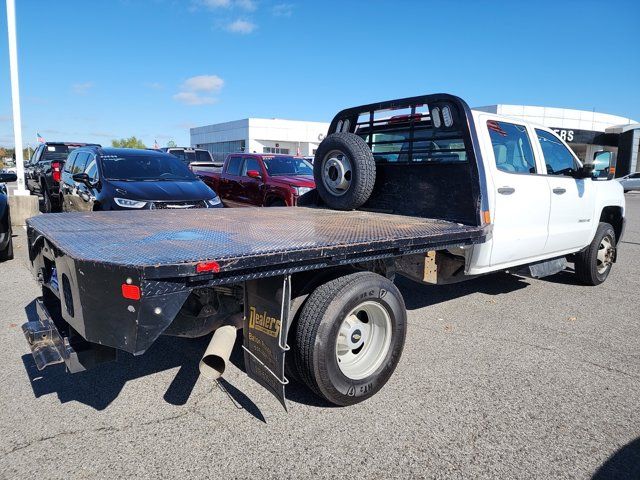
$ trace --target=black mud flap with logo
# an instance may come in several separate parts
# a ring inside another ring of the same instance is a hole
[[[286,343],[288,329],[290,324],[289,315],[291,295],[291,286],[290,275],[273,277],[245,282],[245,316],[244,320],[243,343],[245,368],[248,376],[256,381],[276,396],[286,410],[285,393],[285,386],[288,382],[284,375],[285,361],[285,355],[289,347]]]

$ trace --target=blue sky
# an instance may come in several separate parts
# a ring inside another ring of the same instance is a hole
[[[83,0],[16,0],[24,141],[35,145],[36,131],[48,140],[94,141],[109,145],[111,139],[135,135],[151,146],[156,139],[163,146],[170,138],[183,145],[189,142],[189,127],[252,116],[327,121],[341,108],[390,98],[445,91],[462,96],[471,106],[505,103],[566,107],[600,111],[640,119],[640,1],[412,1],[180,0]],[[0,11],[0,146],[13,144],[5,9],[3,0]]]

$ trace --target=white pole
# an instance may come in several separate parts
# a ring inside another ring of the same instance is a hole
[[[15,0],[6,0],[7,12],[8,42],[9,48],[11,85],[13,116],[13,123],[15,146],[15,151],[18,187],[13,193],[16,195],[29,195],[29,191],[25,189],[23,150],[21,126],[18,68],[15,11]]]

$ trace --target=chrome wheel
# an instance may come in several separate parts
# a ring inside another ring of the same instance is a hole
[[[612,238],[608,234],[602,238],[599,246],[597,255],[596,260],[596,267],[599,274],[604,274],[613,263],[614,251]]]
[[[350,189],[352,178],[352,167],[349,158],[343,153],[336,150],[332,150],[324,157],[322,165],[322,180],[324,185],[333,195],[340,196],[345,194]]]
[[[352,310],[343,321],[338,332],[336,344],[336,355],[339,368],[344,375],[353,380],[363,379],[374,373],[384,361],[390,348],[392,333],[392,327],[390,315],[384,306],[371,300],[362,303]]]

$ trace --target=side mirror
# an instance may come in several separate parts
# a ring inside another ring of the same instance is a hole
[[[613,178],[615,171],[615,166],[612,165],[613,161],[613,153],[608,151],[599,151],[594,153],[593,159],[594,171],[594,177],[599,178],[605,178],[609,179]]]
[[[13,182],[17,180],[17,176],[15,173],[11,172],[6,172],[8,173],[0,173],[0,183],[11,182]]]
[[[72,175],[72,179],[76,182],[81,183],[89,187],[91,186],[91,180],[87,173],[77,173]]]
[[[261,179],[262,177],[262,176],[259,171],[255,170],[248,170],[247,172],[247,176],[253,178],[257,179]]]
[[[576,171],[576,178],[590,178],[593,176],[594,168],[595,168],[594,164],[590,163],[589,164],[585,164],[580,168]]]

